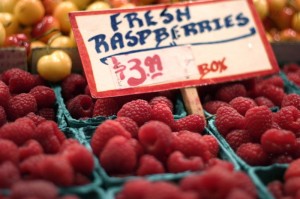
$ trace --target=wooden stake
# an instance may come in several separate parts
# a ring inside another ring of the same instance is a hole
[[[189,88],[184,88],[180,89],[181,91],[181,92],[185,106],[187,110],[188,114],[198,114],[203,116],[204,118],[204,114],[201,102],[196,87],[187,87]]]

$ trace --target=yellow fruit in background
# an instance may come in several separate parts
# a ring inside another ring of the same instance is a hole
[[[14,14],[20,24],[27,26],[30,26],[36,23],[42,19],[45,13],[45,9],[44,9],[43,5],[40,0],[19,0],[16,4],[14,8]]]
[[[78,9],[76,5],[73,2],[65,1],[63,2],[62,2],[58,5],[56,7],[53,13],[53,16],[59,21],[60,27],[62,32],[66,34],[70,34],[69,33],[71,29],[71,26],[69,18],[69,12],[76,11],[78,11]]]
[[[7,36],[18,33],[19,29],[19,23],[15,16],[11,13],[7,12],[0,12],[0,22],[4,25],[6,32]]]
[[[61,35],[59,36],[54,36],[54,38],[52,39],[50,39],[49,45],[50,47],[63,48],[74,47],[73,43],[70,37],[68,36]]]
[[[40,76],[46,80],[50,81],[51,82],[57,82],[62,80],[70,74],[71,74],[72,65],[72,61],[70,57],[67,53],[62,50],[56,50],[51,53],[52,54],[46,55],[44,55],[38,60],[37,65],[37,71]]]
[[[91,0],[65,0],[71,2],[75,4],[79,10],[87,9],[85,8],[93,1]]]
[[[69,34],[69,36],[71,40],[73,47],[76,47],[77,45],[74,35],[73,31],[71,30]]]
[[[36,48],[46,47],[46,44],[44,42],[37,40],[36,41],[32,41],[31,44],[31,49]]]
[[[13,13],[14,8],[18,0],[1,0],[0,3],[0,12],[6,12]]]
[[[103,1],[96,1],[92,3],[85,9],[88,11],[101,10],[110,9],[111,7],[107,2]]]
[[[299,11],[293,15],[292,20],[292,28],[299,33],[300,33],[300,11]]]
[[[0,46],[3,46],[4,40],[5,42],[6,34],[5,29],[2,23],[0,23]]]
[[[256,10],[259,15],[260,19],[264,19],[269,13],[269,6],[267,0],[253,0],[253,2],[255,6]]]

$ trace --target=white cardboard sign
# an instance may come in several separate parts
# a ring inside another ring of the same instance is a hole
[[[89,86],[93,97],[107,97],[157,91],[209,84],[247,78],[275,73],[279,70],[272,48],[266,38],[262,25],[251,0],[225,0],[217,1],[208,0],[199,2],[186,2],[167,5],[160,5],[141,7],[137,7],[133,9],[114,9],[99,11],[83,11],[70,13],[70,19]]]

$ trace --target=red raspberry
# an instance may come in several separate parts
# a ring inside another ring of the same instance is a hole
[[[9,98],[11,97],[10,92],[8,87],[4,82],[0,80],[0,106],[4,106],[2,107],[7,108]]]
[[[287,181],[287,180],[292,178],[296,178],[300,177],[300,159],[298,159],[294,160],[293,162],[291,162],[289,166],[286,170],[284,174],[284,180]]]
[[[274,75],[272,76],[265,79],[264,78],[262,83],[266,85],[273,85],[275,86],[283,89],[284,87],[284,82],[282,78],[280,78],[282,77],[278,75]]]
[[[215,125],[219,132],[221,134],[225,137],[230,131],[237,129],[244,129],[245,127],[245,120],[244,116],[243,116],[237,112],[234,108],[225,106],[219,108],[216,114],[215,123]]]
[[[183,153],[179,151],[173,151],[175,152],[171,153],[167,161],[167,167],[169,172],[172,173],[178,173],[188,171],[200,171],[204,169],[204,163],[201,157],[194,156],[188,157],[190,158],[185,157]]]
[[[122,197],[120,198],[126,199],[143,199],[148,189],[151,185],[151,182],[144,179],[144,178],[141,178],[137,179],[131,180],[125,183],[122,189],[122,191],[117,194],[117,198],[119,198],[121,195]]]
[[[44,122],[43,122],[36,127],[35,132],[35,137],[43,147],[45,153],[57,153],[60,149],[61,144],[63,140],[65,137],[59,128],[58,129],[57,123],[56,123],[52,121],[48,120]],[[62,134],[61,136],[59,135]]]
[[[35,80],[34,86],[35,84],[35,86],[42,85],[46,85],[49,83],[38,74],[32,74]]]
[[[139,130],[138,134],[138,138],[142,146],[144,147],[145,151],[159,159],[164,159],[166,155],[168,155],[170,151],[171,142],[172,136],[172,132],[170,127],[164,123],[159,121],[149,121],[140,127]]]
[[[98,116],[102,116],[106,117],[114,115],[116,115],[120,107],[119,103],[118,102],[115,98],[98,98],[95,102],[95,103],[92,116],[94,117]]]
[[[203,133],[204,129],[206,126],[206,121],[204,117],[200,115],[196,114],[190,114],[192,115],[188,115],[175,121],[175,131],[187,130],[190,131],[194,132]]]
[[[94,104],[93,100],[90,96],[82,94],[80,95],[78,95],[70,100],[67,104],[67,108],[73,118],[78,119],[91,118],[93,113]]]
[[[22,69],[18,68],[12,68],[7,70],[2,73],[2,81],[6,83],[9,87],[10,92],[16,94],[22,93],[26,93],[30,91],[35,85],[35,77],[30,73]]]
[[[37,113],[40,116],[46,119],[47,120],[57,121],[56,120],[56,113],[54,109],[55,108],[42,108],[38,110]]]
[[[79,196],[73,194],[69,194],[67,195],[65,195],[58,198],[60,199],[80,199]]]
[[[282,102],[281,107],[291,106],[295,106],[296,108],[300,110],[300,95],[299,95],[295,93],[292,93],[287,95],[283,98]]]
[[[174,117],[171,110],[170,109],[167,104],[161,103],[157,103],[154,105],[152,105],[151,116],[151,120],[155,120],[163,122],[168,125],[172,128],[173,128],[175,122]]]
[[[228,161],[217,158],[212,158],[206,163],[205,168],[206,169],[210,169],[214,167],[220,167],[226,170],[230,171],[234,171],[235,168],[234,167],[233,163],[232,163]]]
[[[1,105],[0,107],[0,127],[3,126],[6,122],[7,124],[7,118],[5,110]]]
[[[20,93],[22,94],[18,94],[13,97],[9,99],[8,104],[8,111],[7,109],[8,118],[11,120],[16,120],[16,119],[27,115],[28,113],[37,111],[37,104],[36,100],[33,95],[26,93]]]
[[[202,158],[204,162],[207,162],[212,156],[209,150],[208,144],[203,140],[201,135],[200,134],[187,131],[180,131],[179,133],[174,135],[172,141],[172,147],[173,151],[179,151],[181,152],[187,157],[197,156]]]
[[[20,160],[22,161],[26,159],[31,156],[42,154],[44,153],[43,149],[39,142],[35,140],[31,139],[27,141],[24,144],[18,148],[19,152]]]
[[[75,177],[73,168],[69,161],[65,158],[61,156],[55,155],[47,155],[44,159],[40,160],[40,161],[37,166],[40,172],[41,178],[49,181],[52,182],[58,186],[64,186],[62,187],[70,186],[74,184],[74,177]]]
[[[299,70],[297,73],[291,72],[287,73],[286,75],[288,80],[295,84],[296,86],[300,86],[300,81]]]
[[[269,192],[270,191],[272,195],[273,195],[275,199],[279,199],[283,197],[284,196],[283,189],[283,184],[282,182],[278,180],[274,180],[267,184],[267,188]]]
[[[160,161],[155,158],[155,157],[151,155],[145,154],[140,158],[138,167],[136,173],[137,176],[143,176],[156,174],[160,174],[165,173],[165,171],[164,167]]]
[[[74,143],[65,147],[61,153],[63,157],[65,157],[71,164],[75,172],[78,172],[86,175],[87,176],[91,176],[92,173],[94,168],[94,162],[93,155],[85,146],[78,143]]]
[[[296,137],[294,133],[290,131],[277,129],[268,129],[261,137],[261,143],[263,148],[267,153],[280,155],[286,153],[291,153],[293,152],[296,145]]]
[[[266,106],[256,106],[258,107],[254,107],[248,110],[245,115],[245,125],[246,129],[254,139],[259,140],[260,140],[261,135],[267,130],[271,128],[272,126],[273,121],[272,120],[272,111]]]
[[[239,179],[235,181],[235,188],[238,189],[242,190],[246,192],[248,196],[252,196],[249,198],[257,198],[257,193],[255,185],[252,181],[250,177],[242,171],[236,171],[232,173],[233,180],[234,179]]]
[[[37,125],[47,120],[43,117],[32,112],[31,112],[29,113],[24,117],[26,117],[32,120],[35,124],[36,125]]]
[[[208,148],[211,153],[213,157],[217,157],[219,153],[219,149],[220,149],[218,140],[213,136],[211,135],[203,135],[202,138],[205,142],[207,144]]]
[[[118,117],[114,120],[117,121],[129,132],[130,132],[130,133],[133,138],[137,138],[138,136],[138,130],[139,128],[135,121],[128,117]]]
[[[229,102],[236,97],[244,97],[248,94],[247,93],[246,89],[244,85],[239,83],[234,83],[232,84],[224,85],[220,88],[217,90],[215,95],[216,99],[221,101],[228,102]]]
[[[292,162],[293,160],[294,162],[294,158],[290,155],[284,154],[283,155],[275,156],[271,157],[271,164],[277,164],[275,163],[282,164],[288,164]]]
[[[262,166],[267,164],[268,162],[268,156],[266,152],[265,152],[260,144],[254,143],[246,143],[237,148],[236,152],[238,156],[248,164],[252,166]]]
[[[300,110],[293,106],[287,106],[283,107],[277,112],[273,114],[274,123],[275,121],[281,128],[292,131],[293,132],[296,134],[299,132],[300,126]]]
[[[86,86],[87,86],[87,83],[85,78],[83,75],[75,73],[72,73],[64,79],[63,80],[61,84],[61,89],[62,95],[65,101],[67,101],[70,99],[71,99],[80,94],[83,94]]]
[[[19,157],[18,146],[13,142],[9,140],[4,139],[0,139],[0,163],[7,161],[10,161],[16,164],[19,162]]]
[[[0,129],[0,138],[7,139],[12,141],[15,143],[20,146],[28,140],[33,138],[35,129],[34,131],[35,126],[33,123],[31,120],[27,118],[20,120],[21,118],[13,122],[7,123],[3,125]],[[30,121],[27,121],[25,120],[29,120]],[[32,122],[32,123],[28,123],[30,122]]]
[[[39,167],[38,166],[41,161],[47,157],[45,154],[41,154],[37,155],[31,156],[24,160],[19,164],[19,168],[21,173],[23,176],[27,176],[28,179],[36,179],[41,178],[41,172]]]
[[[88,85],[89,84],[87,84],[84,90],[84,93],[82,94],[91,95],[90,89]]]
[[[155,181],[157,182],[152,182],[152,185],[148,188],[144,197],[144,199],[154,199],[152,198],[159,199],[184,199],[185,197],[185,194],[181,191],[179,187],[174,184],[170,182],[160,181]],[[189,199],[190,198],[185,198],[187,199]],[[192,198],[195,199],[195,198],[196,197]]]
[[[276,106],[280,106],[285,95],[286,95],[283,88],[278,87],[271,84],[263,84],[257,91],[257,97],[259,96],[263,96],[271,100]]]
[[[145,153],[144,150],[144,149],[141,144],[137,139],[133,138],[129,139],[129,142],[133,147],[134,148],[137,155],[137,158],[139,158]]]
[[[257,106],[254,100],[250,98],[246,97],[237,97],[233,99],[228,103],[232,106],[232,107],[238,111],[241,115],[245,115],[245,114],[249,109]]]
[[[7,188],[5,189],[11,188],[11,186],[15,184],[15,183],[21,179],[20,173],[18,167],[10,161],[6,161],[2,163],[0,163],[0,189],[2,189]]]
[[[296,63],[288,63],[283,65],[282,69],[284,73],[293,72],[297,72],[299,69],[299,65]]]
[[[300,187],[300,177],[292,177],[294,178],[289,178],[289,179],[285,181],[283,189],[284,189],[284,193],[289,196],[294,196],[294,198],[299,191]]]
[[[172,101],[168,98],[164,96],[157,96],[153,98],[149,101],[149,103],[152,107],[156,104],[161,103],[166,104],[170,109],[173,114],[174,109],[173,109],[174,107]]]
[[[241,129],[236,129],[238,130],[234,130],[227,134],[225,138],[228,143],[234,151],[241,145],[245,143],[251,142],[251,136],[247,130]]]
[[[78,140],[74,138],[67,138],[69,139],[65,139],[62,143],[60,148],[60,152],[64,151],[69,145],[78,144],[80,144],[79,140]]]
[[[151,111],[152,109],[150,105],[147,101],[141,99],[137,99],[124,104],[117,114],[118,117],[122,117],[123,116],[128,117],[132,119],[140,126],[151,119]]]
[[[102,151],[107,142],[113,137],[119,135],[120,135],[128,139],[131,138],[131,135],[119,122],[111,120],[106,120],[98,126],[95,131],[91,139],[91,146],[93,150],[94,154],[98,156]]]
[[[137,164],[137,157],[135,150],[131,144],[129,143],[128,139],[122,136],[115,136],[109,140],[105,146],[102,152],[99,156],[99,160],[101,165],[104,169],[109,175],[130,174],[133,172]]]
[[[265,97],[261,96],[254,98],[254,100],[258,106],[262,106],[264,105],[270,108],[274,107],[275,105],[271,100]]]
[[[33,198],[54,199],[58,197],[59,190],[58,189],[53,183],[43,180],[33,180],[29,181],[20,181],[16,183],[12,186],[10,198],[12,199],[31,198]]]
[[[54,105],[56,101],[56,96],[54,92],[51,88],[47,87],[48,86],[38,85],[40,86],[36,86],[30,90],[29,94],[32,94],[35,98],[39,109],[40,108],[52,108]]]
[[[205,103],[204,104],[203,106],[204,110],[211,114],[216,114],[217,111],[220,107],[225,106],[230,106],[229,103],[223,101],[215,100],[213,101],[209,101]]]
[[[79,186],[86,185],[92,183],[88,176],[85,175],[81,173],[75,173],[74,184],[75,186]]]

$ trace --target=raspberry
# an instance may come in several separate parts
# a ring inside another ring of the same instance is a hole
[[[81,173],[75,173],[74,184],[75,186],[79,186],[86,185],[92,183],[90,179],[88,178],[89,177]]]
[[[207,162],[211,157],[212,156],[209,150],[208,145],[202,138],[200,134],[187,131],[180,131],[176,136],[176,133],[173,137],[172,142],[172,147],[173,151],[177,151],[176,150],[181,152],[187,157],[197,156],[202,158],[204,162]]]
[[[114,120],[117,121],[129,132],[130,132],[130,133],[133,138],[137,138],[138,136],[138,128],[139,128],[135,121],[128,117],[118,117]]]
[[[297,72],[299,69],[299,65],[296,63],[286,63],[288,64],[284,64],[282,69],[284,73],[295,72]]]
[[[236,129],[238,130],[234,130],[227,134],[225,138],[228,143],[234,151],[241,145],[245,143],[251,142],[251,137],[248,131],[243,129]]]
[[[272,127],[272,113],[270,109],[266,106],[256,106],[258,107],[254,107],[248,110],[245,115],[245,126],[248,131],[253,138],[259,140],[261,136],[264,132]]]
[[[80,143],[77,139],[73,138],[67,138],[69,139],[65,139],[62,143],[60,148],[60,152],[64,151],[69,145],[77,144],[81,144]]]
[[[81,119],[88,118],[92,117],[93,113],[94,104],[93,100],[90,96],[82,94],[80,95],[78,95],[70,100],[67,104],[67,108],[70,113],[71,116],[76,119]]]
[[[87,175],[85,176],[89,176],[92,174],[94,167],[94,161],[92,153],[84,146],[78,143],[74,143],[65,147],[61,154],[64,157],[70,162],[75,172],[77,172]]]
[[[22,161],[26,159],[31,156],[42,154],[44,153],[43,149],[39,142],[35,140],[31,139],[27,141],[24,144],[18,148],[19,152],[20,160]]]
[[[37,115],[42,116],[40,117],[47,119],[45,120],[49,120],[56,121],[56,114],[54,108],[42,108],[37,111]]]
[[[0,139],[0,163],[1,163],[5,161],[10,161],[16,164],[19,162],[19,156],[18,149],[17,145],[13,142],[9,140],[4,139]]]
[[[31,156],[24,160],[19,164],[20,171],[22,175],[22,176],[26,176],[29,179],[34,179],[41,178],[41,172],[39,167],[38,166],[41,161],[47,157],[45,154],[41,154],[37,155]]]
[[[31,112],[29,113],[24,117],[26,117],[32,120],[35,124],[36,125],[37,125],[47,120],[43,117],[32,112]]]
[[[277,164],[275,163],[282,164],[288,164],[292,162],[293,160],[294,162],[294,158],[290,155],[284,154],[283,155],[275,156],[271,157],[271,164]]]
[[[152,182],[152,185],[148,188],[144,197],[144,199],[153,199],[151,198],[160,199],[165,199],[169,198],[170,199],[184,199],[183,194],[179,187],[178,187],[174,184],[170,182],[160,181],[155,181],[157,182]]]
[[[75,174],[74,176],[74,171],[71,165],[67,159],[57,155],[47,155],[46,157],[41,160],[40,161],[37,166],[39,168],[40,172],[41,178],[49,181],[59,186],[63,186],[64,187],[73,185]]]
[[[10,92],[16,94],[22,93],[26,93],[30,91],[35,85],[35,80],[34,76],[30,73],[22,69],[18,68],[12,68],[7,70],[2,73],[2,81],[6,83],[9,87]]]
[[[7,110],[8,118],[11,120],[16,120],[16,119],[27,115],[28,113],[37,111],[37,104],[36,100],[33,95],[26,93],[20,93],[22,94],[18,94],[13,97],[9,99],[8,104],[8,112]]]
[[[281,107],[291,106],[295,106],[299,111],[300,109],[300,95],[299,95],[295,93],[292,93],[287,95],[283,98],[282,102]]]
[[[10,198],[12,199],[31,198],[33,198],[54,199],[58,197],[59,190],[58,189],[53,183],[43,180],[34,180],[30,181],[20,181],[16,183],[12,186]]]
[[[7,108],[8,103],[8,99],[11,97],[10,92],[8,87],[4,82],[0,80],[0,106],[4,106],[2,107]]]
[[[263,149],[261,145],[256,143],[246,143],[237,148],[236,152],[238,156],[248,164],[252,166],[260,166],[265,165],[268,163],[267,154]]]
[[[170,127],[164,123],[159,121],[150,121],[139,127],[138,138],[142,146],[144,147],[145,151],[159,159],[164,158],[170,152],[170,148],[172,136],[172,132]]]
[[[283,197],[284,196],[283,189],[283,184],[282,182],[278,180],[274,180],[267,184],[267,188],[271,193],[274,197],[275,199],[279,199]]]
[[[162,103],[167,105],[173,114],[174,108],[173,104],[171,100],[164,96],[157,96],[153,98],[149,101],[149,104],[153,107],[154,105],[160,103],[158,104]]]
[[[80,74],[72,73],[64,79],[63,80],[61,84],[62,94],[63,97],[65,101],[69,101],[67,100],[71,99],[80,94],[83,94],[86,86],[87,84],[86,80],[84,76]]]
[[[292,178],[296,178],[300,177],[300,159],[297,159],[290,163],[289,167],[286,170],[284,174],[284,180],[287,181],[287,180]]]
[[[0,108],[0,127],[4,125],[7,121],[7,118],[5,110],[1,105]]]
[[[244,129],[245,125],[245,117],[240,114],[233,108],[224,106],[219,108],[216,114],[215,123],[215,125],[219,132],[221,134],[225,137],[230,131],[237,129]]]
[[[227,199],[235,199],[239,198],[248,199],[253,199],[257,197],[251,197],[246,191],[239,189],[234,189],[230,191],[226,198]]]
[[[172,112],[168,106],[169,105],[167,105],[163,103],[157,103],[154,105],[152,105],[151,116],[151,120],[155,120],[163,122],[168,125],[172,128],[173,127],[175,122]]]
[[[151,109],[152,109],[150,105],[147,101],[140,99],[136,99],[138,100],[133,100],[129,102],[124,104],[118,112],[117,115],[119,117],[123,116],[128,117],[134,120],[138,125],[139,126],[143,125],[143,124],[151,119]]]
[[[275,122],[282,128],[293,132],[296,134],[298,133],[300,126],[300,110],[293,106],[284,106],[286,107],[282,107],[278,112],[274,113],[273,117],[274,121]]]
[[[98,156],[102,151],[107,142],[113,137],[119,135],[123,136],[128,139],[131,138],[131,135],[119,122],[111,120],[106,120],[98,126],[95,131],[91,139],[91,146],[93,150],[94,154]]]
[[[4,161],[6,162],[0,163],[0,189],[9,188],[14,184],[21,179],[19,170],[16,165],[9,161]]]
[[[35,85],[36,86],[43,85],[47,85],[48,82],[44,79],[38,74],[32,74],[35,80],[34,86]]]
[[[280,106],[285,95],[286,95],[283,89],[283,88],[278,87],[271,84],[263,84],[257,91],[257,95],[259,96],[263,96],[271,100],[276,106]]]
[[[80,199],[79,196],[73,194],[70,194],[62,196],[58,199]]]
[[[221,168],[229,171],[233,171],[235,169],[233,163],[232,163],[228,161],[217,158],[212,158],[210,159],[209,159],[205,166],[206,169],[210,169],[214,167],[221,167]]]
[[[46,86],[40,85],[41,86],[36,86],[29,91],[29,95],[30,94],[34,96],[36,100],[38,108],[49,108],[53,107],[56,101],[56,97],[54,91],[50,88]]]
[[[210,135],[203,135],[202,138],[206,143],[208,147],[208,148],[211,153],[213,157],[217,157],[219,152],[219,143],[218,141],[214,136]]]
[[[206,126],[206,121],[204,117],[200,115],[196,114],[190,114],[192,115],[188,115],[175,121],[175,131],[187,130],[190,131],[194,132],[203,133],[204,129]]]
[[[62,131],[58,128],[57,123],[56,123],[52,121],[48,120],[44,122],[43,122],[36,127],[35,132],[35,137],[43,147],[45,153],[57,153],[60,149],[61,144],[63,140],[61,140],[65,138],[62,134],[62,137],[59,136],[61,132]]]
[[[285,130],[275,129],[268,129],[261,137],[261,143],[263,148],[267,153],[280,155],[284,153],[289,153],[293,152],[296,145],[296,137],[293,132]]]
[[[98,116],[102,116],[106,117],[114,115],[116,115],[120,107],[119,103],[118,102],[115,98],[98,98],[95,103],[92,116],[94,117]]]
[[[215,96],[217,100],[223,101],[228,103],[229,102],[236,97],[246,97],[247,93],[246,89],[244,85],[239,83],[235,83],[233,84],[223,85],[222,87],[217,90]]]
[[[286,74],[288,80],[295,84],[296,86],[300,86],[300,79],[299,72],[295,73],[294,72],[290,72]]]
[[[204,163],[201,157],[193,156],[192,156],[188,158],[184,156],[184,154],[179,151],[174,151],[169,157],[167,161],[167,165],[168,171],[172,173],[176,173],[188,171],[201,171],[204,167]]]
[[[0,129],[0,138],[5,139],[11,140],[12,141],[18,145],[20,146],[28,140],[34,137],[34,127],[36,126],[32,126],[30,123],[26,123],[26,119],[22,119],[24,120],[17,120],[14,122],[7,123],[3,125]],[[28,120],[29,120],[32,122],[29,118]]]
[[[291,178],[285,181],[283,188],[284,189],[284,193],[287,195],[292,196],[296,196],[296,195],[300,188],[300,177],[295,177]]]
[[[264,105],[270,108],[274,107],[275,105],[271,100],[265,97],[261,96],[259,97],[254,98],[254,100],[258,106],[262,106]]]
[[[122,136],[115,136],[108,141],[104,148],[102,152],[99,156],[100,164],[109,175],[130,174],[133,172],[137,163],[136,153],[134,147],[129,143],[128,139]]]
[[[137,169],[136,174],[139,176],[143,176],[157,174],[165,173],[165,170],[161,162],[155,158],[155,157],[151,155],[146,154],[142,156],[139,161],[139,165]]]
[[[257,106],[254,100],[250,98],[246,97],[237,97],[233,99],[228,103],[232,106],[232,107],[238,111],[241,115],[245,115],[245,114],[249,109]]]
[[[232,175],[233,179],[239,179],[235,181],[235,187],[238,189],[245,191],[247,194],[247,195],[251,196],[252,199],[257,198],[257,195],[256,188],[250,177],[242,171],[235,171],[237,172],[233,172]]]
[[[211,114],[216,114],[217,111],[220,107],[225,106],[230,106],[229,103],[223,101],[215,100],[213,101],[209,101],[205,103],[204,104],[203,106],[204,110]]]
[[[133,138],[129,139],[129,142],[133,147],[134,148],[138,158],[140,158],[144,153],[144,149],[141,144],[137,139]]]
[[[151,182],[146,180],[142,178],[137,179],[131,180],[125,183],[123,187],[121,192],[118,193],[117,198],[121,196],[125,199],[143,199],[149,187],[151,186]]]
[[[280,88],[284,88],[284,82],[282,78],[278,75],[274,75],[272,76],[265,79],[264,78],[262,83],[266,85],[273,85]]]

